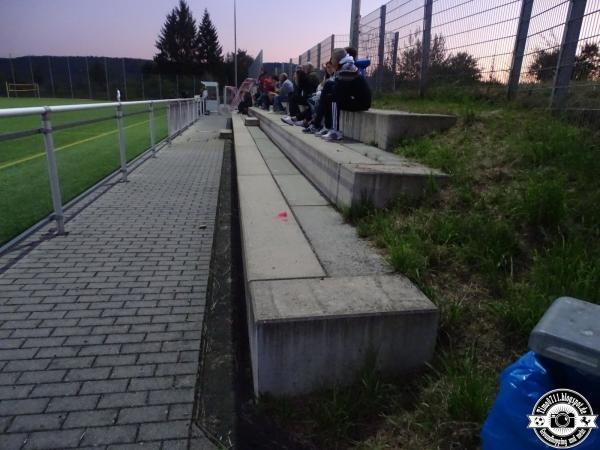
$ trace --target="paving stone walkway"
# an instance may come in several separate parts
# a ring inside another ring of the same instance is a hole
[[[41,243],[0,276],[0,450],[89,448],[104,449],[151,449],[208,448],[207,440],[190,432],[203,317],[224,143],[217,138],[218,129],[225,126],[224,118],[211,116],[188,130],[131,174],[128,183],[118,183],[67,223],[68,236],[56,237]]]

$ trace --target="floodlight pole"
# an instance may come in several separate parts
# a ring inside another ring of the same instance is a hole
[[[238,77],[237,56],[237,35],[236,14],[236,0],[234,0],[234,81],[236,89],[237,89],[238,85]]]

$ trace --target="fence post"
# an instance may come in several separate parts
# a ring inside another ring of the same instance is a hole
[[[122,64],[123,82],[123,86],[125,95],[125,99],[128,101],[129,99],[127,89],[127,82],[125,66],[124,58],[122,58]]]
[[[378,58],[378,62],[376,82],[376,90],[381,90],[382,86],[383,73],[384,69],[385,36],[386,14],[386,3],[380,7],[380,24],[379,35]]]
[[[12,59],[12,56],[9,52],[9,60],[11,72],[13,83],[14,84],[16,84],[16,80],[14,67]]]
[[[104,60],[105,76],[106,90],[107,100],[110,100],[109,81],[108,75],[107,60],[105,56]]]
[[[42,115],[42,132],[44,140],[47,159],[49,178],[50,187],[55,219],[57,223],[57,230],[60,235],[65,234],[64,219],[60,187],[53,142],[52,128],[49,116],[49,110],[47,109]]]
[[[55,86],[54,82],[53,71],[52,67],[51,60],[50,56],[47,57],[48,62],[50,79],[52,92],[52,95],[55,99],[56,97]]]
[[[422,48],[422,55],[419,86],[419,93],[421,97],[424,97],[426,92],[429,81],[430,52],[431,42],[431,33],[432,11],[433,0],[425,0],[424,9],[423,31]]]
[[[30,73],[32,84],[36,85],[35,84],[35,80],[32,63],[31,56],[28,56],[28,61],[29,65]]]
[[[352,0],[351,17],[349,46],[355,48],[358,52],[359,43],[360,21],[360,0]],[[333,45],[332,50],[333,52]]]
[[[330,45],[331,50],[330,55],[332,55],[335,47],[335,36],[333,33],[331,36],[331,47]]]
[[[550,106],[552,110],[560,110],[564,109],[568,93],[570,81],[573,71],[580,33],[587,0],[570,0],[565,27],[561,44],[552,91],[551,103]]]
[[[507,93],[508,99],[514,99],[517,93],[523,59],[527,38],[533,3],[533,0],[522,0],[520,16],[512,59],[508,83],[508,89]]]
[[[67,61],[68,76],[71,94],[71,98],[74,98],[74,94],[73,87],[71,71],[70,64],[70,60],[68,56],[66,57]]]
[[[307,52],[307,62],[312,62],[311,55],[311,50],[310,48]]]
[[[320,42],[317,46],[317,70],[320,70],[321,66],[321,44]]]
[[[120,156],[120,160],[122,177],[122,181],[126,183],[128,173],[127,164],[126,149],[124,128],[123,123],[123,113],[121,104],[119,104],[116,109],[116,113],[118,130],[118,135]]]
[[[155,125],[154,110],[154,106],[153,102],[151,102],[149,108],[149,119],[150,139],[150,143],[152,150],[152,156],[156,158]]]
[[[90,75],[89,70],[89,64],[88,59],[89,58],[85,57],[86,67],[87,80],[88,84],[88,89],[89,97],[91,100],[93,96],[92,91]]]
[[[397,62],[398,56],[397,58],[399,39],[399,32],[395,32],[394,35],[392,55],[392,87],[395,92],[396,86],[396,80]]]

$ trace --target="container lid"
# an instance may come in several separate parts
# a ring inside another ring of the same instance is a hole
[[[600,377],[600,305],[594,304],[573,298],[567,297],[561,297],[555,301],[540,320],[531,333],[529,339],[529,348],[538,354],[577,369],[588,374]]]

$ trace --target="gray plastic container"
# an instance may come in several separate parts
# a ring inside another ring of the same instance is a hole
[[[554,301],[531,333],[529,339],[529,348],[536,353],[547,358],[577,369],[583,372],[600,378],[600,305],[595,304],[568,297],[561,297]]]

